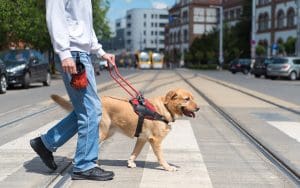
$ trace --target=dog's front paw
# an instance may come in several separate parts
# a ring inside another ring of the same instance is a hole
[[[136,167],[136,163],[134,161],[130,160],[127,161],[128,165],[126,165],[130,168],[135,168]]]
[[[164,169],[171,172],[174,172],[178,170],[176,167],[172,166],[169,166]]]

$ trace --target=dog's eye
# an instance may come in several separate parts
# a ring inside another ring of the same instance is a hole
[[[186,101],[189,101],[190,99],[191,98],[187,97],[183,99]]]

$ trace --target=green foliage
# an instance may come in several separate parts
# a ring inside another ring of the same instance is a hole
[[[293,37],[288,37],[287,41],[285,42],[287,43],[284,43],[285,50],[288,56],[289,55],[294,55],[295,53],[295,47],[296,41],[297,39]]]
[[[108,22],[105,18],[106,15],[110,5],[108,0],[92,0],[93,8],[93,23],[95,32],[98,38],[105,39],[109,38],[110,34],[110,30]]]
[[[256,48],[256,53],[258,56],[262,56],[266,55],[266,51],[265,47],[261,45],[257,45]]]
[[[0,0],[0,49],[7,48],[9,43],[17,43],[21,41],[25,43],[31,47],[44,51],[52,48],[51,43],[46,24],[45,0]],[[93,6],[93,18],[96,35],[101,37],[109,35],[109,27],[107,22],[105,18],[109,5],[107,0],[92,0]]]

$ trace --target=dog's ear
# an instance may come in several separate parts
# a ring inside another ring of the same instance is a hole
[[[170,101],[176,99],[177,95],[178,94],[174,91],[170,91],[166,94],[164,102],[166,104]]]

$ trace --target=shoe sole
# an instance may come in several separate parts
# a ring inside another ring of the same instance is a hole
[[[37,151],[37,149],[35,147],[36,145],[33,140],[30,140],[30,145],[31,147],[41,159],[44,164],[50,169],[52,170],[56,170],[57,168],[58,167],[54,168],[50,167],[43,161],[41,157]]]
[[[73,180],[91,180],[104,181],[108,181],[113,179],[113,177],[104,177],[106,178],[102,177],[103,178],[99,177],[93,177],[87,176],[75,175],[73,174],[71,178]]]

